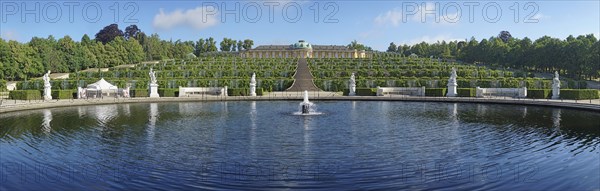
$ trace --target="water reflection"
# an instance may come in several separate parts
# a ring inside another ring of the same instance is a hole
[[[158,110],[158,106],[157,103],[151,103],[150,105],[150,109],[148,115],[149,115],[148,122],[147,134],[149,141],[152,141],[155,135],[156,122],[159,114]]]
[[[42,129],[45,133],[49,133],[51,130],[51,126],[50,122],[52,121],[52,113],[50,109],[44,109],[43,112],[43,116]]]
[[[256,101],[252,101],[250,104],[250,121],[251,125],[250,130],[250,148],[252,152],[253,155],[256,154],[255,149],[256,145],[257,123],[256,125],[257,119],[257,114],[256,105]]]
[[[553,127],[558,128],[560,128],[561,116],[561,114],[562,110],[560,109],[554,109],[552,113],[552,117]]]
[[[107,124],[114,118],[118,115],[118,106],[120,105],[96,105],[98,106],[94,106],[95,110],[95,115],[98,122],[103,125],[103,126]]]

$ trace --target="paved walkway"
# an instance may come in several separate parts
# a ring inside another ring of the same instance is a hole
[[[35,100],[28,101],[22,100],[12,100],[0,99],[0,113],[36,109],[60,107],[68,107],[90,105],[136,103],[178,102],[217,101],[262,101],[285,100],[294,100],[301,101],[303,98],[303,93],[299,92],[272,92],[262,96],[253,97],[245,96],[215,96],[193,97],[185,97],[181,98],[177,97],[151,98],[116,98],[94,99],[83,99],[53,100],[49,101]],[[342,96],[337,92],[314,91],[309,93],[309,98],[311,102],[320,101],[406,101],[429,102],[445,102],[458,103],[456,102],[471,103],[525,105],[545,106],[565,108],[583,109],[586,110],[600,112],[600,99],[588,100],[559,100],[537,99],[519,99],[504,97],[478,98],[464,97],[429,97],[407,96],[396,95],[386,96]]]
[[[298,60],[296,72],[295,77],[294,75],[295,80],[292,86],[285,91],[294,91],[294,92],[307,90],[308,91],[322,91],[314,85],[313,81],[313,77],[311,73],[307,63],[306,58],[301,58]]]

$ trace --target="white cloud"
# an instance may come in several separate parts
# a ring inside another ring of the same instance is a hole
[[[417,44],[422,42],[426,42],[430,44],[433,43],[444,41],[448,42],[451,41],[461,41],[466,39],[451,37],[451,35],[445,34],[440,34],[442,35],[431,36],[427,35],[412,39],[408,41],[399,43],[400,44],[405,44],[412,45]]]
[[[381,14],[377,16],[374,20],[375,23],[379,25],[383,25],[390,24],[394,26],[398,26],[402,20],[402,11],[396,8],[396,9],[388,11],[384,14]]]
[[[219,15],[218,11],[216,7],[209,6],[197,7],[193,9],[183,10],[176,10],[169,13],[165,13],[161,7],[158,14],[154,16],[153,25],[156,29],[170,29],[179,26],[187,26],[199,30],[213,26],[217,24]]]
[[[551,17],[546,15],[545,15],[541,13],[537,13],[531,17],[531,19],[538,20],[543,19],[547,19]]]

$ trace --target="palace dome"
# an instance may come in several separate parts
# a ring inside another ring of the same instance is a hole
[[[295,49],[312,49],[312,45],[308,43],[303,40],[298,40],[300,41],[289,46],[292,48]]]

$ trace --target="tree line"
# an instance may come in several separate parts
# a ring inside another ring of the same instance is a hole
[[[546,36],[539,38],[534,41],[526,37],[522,39],[513,38],[508,31],[503,31],[497,36],[479,40],[473,38],[463,41],[457,41],[429,43],[423,42],[413,45],[397,45],[391,42],[386,52],[395,54],[401,56],[408,56],[412,54],[428,57],[432,56],[437,58],[454,59],[469,63],[519,69],[534,72],[547,72],[560,71],[561,74],[576,79],[596,79],[600,77],[600,41],[592,34],[586,35],[582,35],[575,37],[571,35],[563,40]]]
[[[170,59],[180,59],[187,58],[192,54],[196,56],[220,50],[224,52],[232,52],[251,49],[254,44],[252,39],[238,40],[224,38],[220,44],[220,49],[217,49],[217,42],[213,37],[201,38],[197,41],[163,40],[156,34],[147,35],[135,25],[130,25],[123,31],[119,29],[117,24],[111,24],[102,29],[92,38],[86,34],[78,42],[68,36],[58,39],[51,35],[46,38],[34,37],[28,42],[22,43],[13,40],[7,41],[0,37],[0,79],[12,81],[17,80],[24,80],[42,75],[48,70],[55,73],[74,72],[91,68],[102,68],[128,64],[139,63],[143,61]]]

